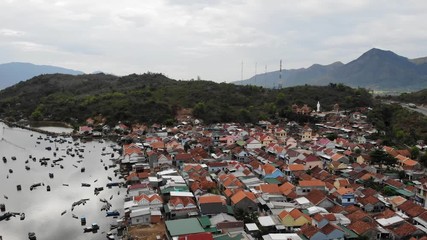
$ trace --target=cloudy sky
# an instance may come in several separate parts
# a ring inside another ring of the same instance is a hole
[[[427,20],[427,0],[354,0],[350,1],[332,0],[151,0],[0,0],[0,63],[16,61],[60,66],[83,71],[87,73],[99,70],[120,75],[126,75],[132,73],[161,72],[172,78],[181,79],[201,78],[218,82],[228,82],[241,79],[241,64],[243,60],[244,78],[249,78],[257,72],[279,70],[279,60],[283,58],[283,67],[287,69],[308,67],[314,63],[327,64],[337,61],[347,63],[373,47],[390,50],[400,55],[412,58],[427,56],[427,32],[424,27]]]

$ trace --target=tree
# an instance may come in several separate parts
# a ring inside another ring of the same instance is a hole
[[[236,208],[234,212],[236,220],[243,220],[245,224],[246,223],[253,223],[257,222],[258,214],[258,212],[256,211],[249,211],[245,209],[240,208]]]
[[[425,167],[427,167],[427,153],[426,153],[422,155],[421,155],[419,159],[420,163]]]
[[[410,149],[411,157],[413,159],[418,159],[420,153],[419,149],[415,146]]]
[[[397,162],[396,158],[395,158],[386,152],[380,149],[376,149],[370,153],[371,161],[374,164],[378,164],[380,168],[381,169],[382,169],[382,165],[384,164],[388,166],[394,166]]]

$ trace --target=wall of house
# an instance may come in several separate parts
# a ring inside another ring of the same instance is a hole
[[[226,206],[221,203],[204,203],[200,205],[202,215],[211,215],[218,214],[224,212],[226,212]]]
[[[151,215],[151,219],[150,220],[152,221],[149,221],[153,224],[159,223],[161,221],[162,217],[161,215]]]
[[[146,225],[150,224],[150,215],[146,214],[148,215],[144,215],[136,217],[131,218],[131,223],[132,225],[136,225],[141,224]]]
[[[257,211],[258,209],[257,204],[251,200],[247,198],[245,198],[241,200],[241,201],[234,205],[234,207],[235,209],[240,208],[249,211]]]
[[[323,162],[319,161],[316,161],[312,162],[306,162],[304,169],[306,170],[311,169],[317,166],[320,168],[323,168]]]

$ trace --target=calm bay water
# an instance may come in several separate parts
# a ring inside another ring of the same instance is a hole
[[[110,224],[116,223],[116,219],[106,216],[106,212],[100,209],[105,205],[99,199],[107,199],[112,205],[111,210],[123,209],[123,199],[126,189],[115,187],[110,189],[105,187],[111,177],[113,182],[124,181],[114,176],[114,168],[104,169],[104,165],[112,165],[111,154],[101,154],[104,153],[113,153],[112,149],[108,146],[113,143],[107,141],[102,143],[95,141],[84,143],[67,138],[64,144],[46,139],[46,135],[17,128],[10,128],[0,122],[0,203],[6,204],[6,212],[22,212],[26,215],[25,220],[20,220],[19,216],[13,217],[8,221],[0,221],[0,235],[5,240],[21,240],[28,239],[28,232],[35,232],[38,240],[106,239],[106,233],[110,228]],[[80,225],[80,217],[86,217],[87,222],[86,227],[96,222],[100,227],[97,233],[83,233],[84,226]],[[71,211],[72,203],[85,198],[89,199],[86,204],[77,206]],[[67,149],[72,149],[71,153],[75,153],[75,149],[81,149],[82,159],[77,155],[73,157],[67,154]],[[45,157],[50,159],[47,166],[41,166],[39,159]],[[52,161],[61,158],[65,160],[57,162],[65,167],[61,169],[59,165],[51,166]],[[30,186],[36,183],[44,183],[44,185],[30,191]],[[94,195],[94,187],[104,187],[98,196]],[[81,187],[81,183],[89,183],[92,187]],[[6,164],[1,159],[4,155],[8,159]],[[17,185],[22,185],[22,191],[17,191]],[[49,193],[46,188],[48,184],[52,188]],[[55,174],[53,179],[49,178],[49,173]],[[36,158],[36,162],[29,158],[30,155]],[[85,167],[85,172],[81,172],[81,167]],[[26,170],[26,166],[30,166],[30,170]],[[13,173],[9,173],[9,169],[13,169]],[[52,147],[50,151],[45,148]],[[12,160],[13,155],[17,160]],[[73,213],[78,219],[73,218]],[[118,157],[117,152],[114,157]],[[66,211],[64,215],[60,214]],[[60,137],[56,139],[64,139]]]

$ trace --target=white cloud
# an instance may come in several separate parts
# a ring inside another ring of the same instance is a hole
[[[278,60],[283,59],[286,68],[307,67],[314,63],[326,64],[336,61],[350,61],[373,47],[386,48],[408,57],[418,57],[427,55],[424,45],[427,40],[427,33],[422,25],[427,17],[427,1],[389,1],[385,0],[371,1],[308,0],[302,1],[209,0],[193,1],[188,0],[126,1],[104,0],[85,1],[81,0],[23,0],[19,1],[0,1],[0,20],[4,26],[0,31],[0,51],[8,53],[0,56],[0,62],[24,61],[69,67],[89,72],[99,69],[117,74],[140,73],[147,71],[158,71],[176,79],[190,79],[199,75],[203,78],[220,82],[240,79],[240,62],[245,61],[245,78],[253,75],[255,62],[259,63],[258,72],[263,72],[265,64],[270,71],[278,69]]]
[[[25,34],[24,32],[10,29],[0,29],[0,35],[2,35],[8,37],[19,37],[24,35]]]

